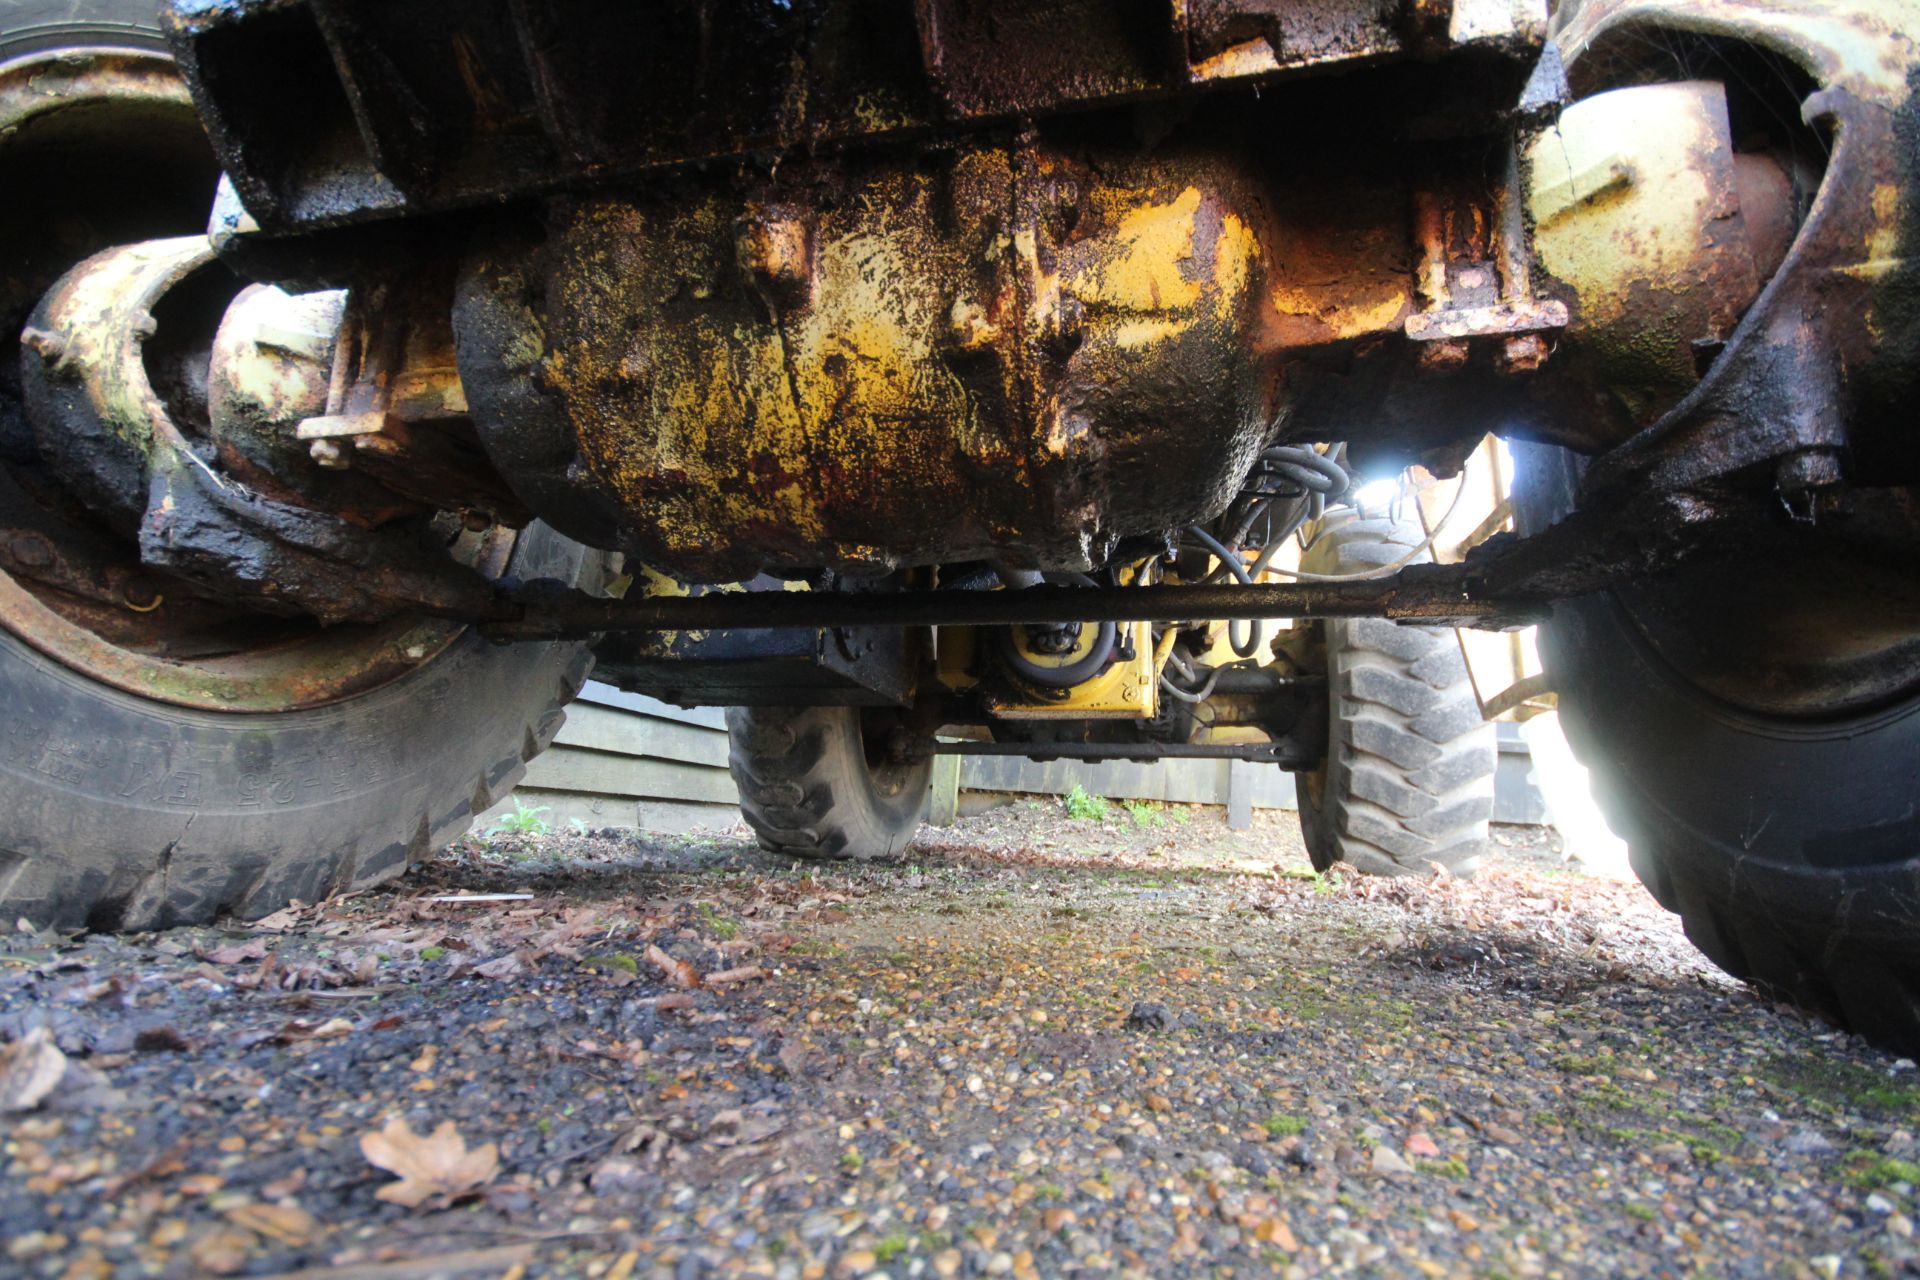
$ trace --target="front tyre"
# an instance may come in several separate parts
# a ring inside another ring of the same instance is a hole
[[[1539,635],[1542,660],[1558,696],[1563,729],[1591,774],[1595,796],[1617,834],[1628,842],[1635,872],[1662,905],[1680,915],[1688,937],[1722,969],[1909,1055],[1920,1052],[1920,697],[1913,666],[1898,643],[1877,647],[1885,662],[1862,663],[1872,616],[1897,616],[1889,592],[1870,595],[1858,620],[1831,590],[1867,570],[1865,560],[1829,557],[1802,570],[1785,546],[1744,577],[1728,564],[1701,570],[1718,581],[1688,576],[1559,604]],[[1533,532],[1572,507],[1578,463],[1557,449],[1517,448],[1516,504],[1525,532]],[[1848,645],[1839,680],[1824,683],[1811,645],[1797,653],[1791,641],[1823,617],[1845,621],[1833,633]],[[1748,588],[1789,633],[1770,635],[1735,594]],[[1818,609],[1796,606],[1803,577],[1816,580]],[[1870,664],[1905,677],[1907,687],[1862,678]],[[1719,632],[1722,618],[1737,618],[1739,626]]]
[[[1298,777],[1298,802],[1303,838],[1314,867],[1324,872],[1339,864],[1365,873],[1391,875],[1471,874],[1485,849],[1493,803],[1496,731],[1481,715],[1456,635],[1448,628],[1406,626],[1382,619],[1358,618],[1324,621],[1319,648],[1329,686],[1328,755],[1318,770]],[[1324,520],[1301,562],[1305,571],[1325,575],[1363,573],[1403,562],[1425,538],[1418,522],[1341,511]]]
[[[805,858],[871,860],[897,856],[914,837],[924,814],[932,770],[931,760],[895,761],[888,756],[883,713],[852,707],[773,708],[757,707],[729,709],[730,769],[741,794],[741,813],[766,849]]]

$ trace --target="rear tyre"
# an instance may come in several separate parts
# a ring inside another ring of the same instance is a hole
[[[1593,596],[1559,604],[1540,634],[1541,657],[1559,699],[1561,721],[1571,746],[1591,771],[1594,793],[1615,832],[1628,842],[1635,871],[1661,905],[1680,915],[1687,935],[1715,964],[1774,997],[1801,1005],[1905,1054],[1920,1054],[1920,716],[1920,690],[1894,694],[1873,705],[1821,715],[1759,712],[1702,689],[1667,657],[1686,649],[1649,643],[1647,611],[1665,603],[1650,584],[1630,594]],[[1572,508],[1578,463],[1559,449],[1516,448],[1516,504],[1524,531],[1536,531]],[[1777,562],[1755,577],[1763,588],[1776,589],[1791,567]],[[1701,678],[1718,680],[1736,671],[1731,659]],[[1670,634],[1682,613],[1670,613],[1654,634]]]
[[[252,916],[386,879],[457,834],[516,783],[527,759],[550,742],[592,661],[583,644],[492,645],[454,627],[342,627],[217,644],[167,625],[176,607],[193,618],[191,595],[146,606],[152,629],[127,628],[124,613],[82,607],[36,581],[0,546],[0,921],[66,928],[144,929]],[[0,288],[0,527],[73,534],[100,565],[138,569],[135,547],[106,546],[79,504],[44,504],[45,484],[16,483],[35,474],[38,455],[20,403],[17,333],[43,290],[81,258],[105,246],[203,230],[218,171],[160,38],[154,0],[0,0],[0,243],[9,257]],[[601,558],[538,524],[498,547],[496,571],[597,586]]]
[[[876,713],[852,707],[776,708],[729,709],[730,769],[741,794],[741,812],[765,849],[806,858],[868,860],[896,857],[914,837],[924,814],[932,768],[931,759],[902,763],[889,760]]]
[[[223,712],[178,705],[114,688],[24,643],[0,626],[0,889],[0,919],[66,928],[149,929],[206,922],[225,915],[248,918],[396,876],[413,861],[462,834],[474,817],[511,791],[529,759],[550,743],[592,663],[585,645],[550,643],[497,646],[467,630],[436,655],[386,685],[321,706],[281,712]],[[519,573],[577,581],[597,577],[599,557],[537,524],[519,535],[512,564]]]
[[[1298,799],[1303,838],[1314,866],[1323,872],[1339,865],[1375,875],[1471,875],[1487,842],[1496,760],[1495,728],[1482,718],[1457,639],[1451,629],[1407,626],[1381,619],[1332,619],[1320,624],[1329,695],[1328,750],[1321,769],[1299,776]],[[1367,517],[1348,510],[1329,517],[1302,559],[1302,569],[1318,574],[1347,574],[1382,568],[1402,559],[1425,538],[1417,522]]]

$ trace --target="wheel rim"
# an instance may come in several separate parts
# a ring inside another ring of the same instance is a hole
[[[208,607],[142,570],[136,546],[105,540],[86,512],[36,474],[17,378],[20,327],[43,291],[80,259],[113,244],[203,230],[218,170],[172,60],[164,52],[121,47],[83,47],[31,53],[0,63],[0,185],[11,197],[0,217],[0,239],[20,268],[0,291],[0,629],[83,676],[135,695],[186,707],[237,712],[280,712],[324,705],[377,688],[431,661],[462,635],[461,624],[420,618],[331,627]],[[451,556],[494,578],[504,572],[516,537],[498,527],[476,534],[448,526],[444,539]],[[85,558],[101,591],[78,595],[31,571],[62,563],[70,552]]]
[[[1683,564],[1670,579],[1615,589],[1611,599],[1638,640],[1675,678],[1729,715],[1759,724],[1771,722],[1813,730],[1822,723],[1836,728],[1920,697],[1920,597],[1901,543],[1869,536],[1850,543],[1773,527],[1743,537],[1741,558]]]
[[[920,766],[913,763],[897,761],[891,755],[891,739],[900,722],[899,713],[883,709],[868,709],[856,712],[854,719],[862,756],[875,793],[890,799],[899,797],[909,785]]]

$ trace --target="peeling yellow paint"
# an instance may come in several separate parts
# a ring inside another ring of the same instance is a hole
[[[787,563],[914,563],[918,543],[988,549],[1049,538],[1058,564],[1092,565],[1127,525],[1160,517],[1107,499],[1108,431],[1129,435],[1136,396],[1175,395],[1233,457],[1265,422],[1243,370],[1265,252],[1259,231],[1206,180],[1221,176],[1204,162],[1144,162],[1141,175],[1073,167],[1061,158],[987,148],[940,170],[879,168],[829,206],[808,211],[774,201],[744,207],[723,191],[646,205],[606,196],[579,208],[560,236],[572,251],[549,268],[541,381],[578,439],[585,468],[636,515],[641,551],[679,569],[727,577],[751,567],[726,556],[744,545],[794,548]],[[1152,477],[1153,502],[1199,508],[1213,502],[1217,476]],[[737,233],[741,217],[778,222],[793,253],[769,254],[770,236]],[[967,502],[988,475],[999,505]],[[1068,199],[1079,203],[1076,224],[1055,217]]]
[[[1074,282],[1074,292],[1084,301],[1132,311],[1155,311],[1193,306],[1200,296],[1201,284],[1184,276],[1180,265],[1192,259],[1195,216],[1201,205],[1201,192],[1190,186],[1171,203],[1145,206],[1125,215],[1115,233],[1116,248],[1086,275]]]

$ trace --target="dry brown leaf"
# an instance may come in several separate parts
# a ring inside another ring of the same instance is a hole
[[[480,976],[496,980],[505,980],[521,975],[524,967],[517,955],[510,953],[472,967],[473,972]]]
[[[303,1246],[311,1240],[317,1225],[312,1215],[296,1206],[249,1202],[226,1209],[226,1217],[237,1226],[253,1231],[293,1247]]]
[[[308,1176],[306,1168],[301,1167],[278,1179],[263,1184],[260,1189],[261,1194],[269,1200],[282,1200],[299,1192],[304,1186]]]
[[[38,1106],[57,1086],[65,1072],[67,1061],[45,1026],[33,1028],[14,1044],[0,1048],[0,1113],[26,1111]]]
[[[646,953],[647,960],[660,970],[670,985],[689,989],[702,987],[702,981],[698,972],[690,963],[676,959],[664,951],[656,944],[649,944]]]
[[[106,1181],[101,1188],[101,1194],[104,1199],[110,1200],[117,1197],[129,1187],[156,1178],[170,1176],[184,1171],[186,1167],[183,1158],[189,1151],[190,1143],[181,1141],[149,1163]]]
[[[260,960],[266,957],[268,949],[264,939],[252,938],[244,942],[224,945],[210,949],[204,953],[204,958],[216,964],[235,964]]]
[[[354,1029],[351,1020],[343,1017],[336,1017],[318,1022],[298,1019],[292,1020],[282,1026],[275,1034],[274,1039],[282,1043],[290,1043],[298,1040],[335,1038],[349,1034]]]
[[[218,1227],[198,1238],[190,1248],[190,1257],[202,1274],[229,1275],[238,1272],[245,1266],[253,1249],[257,1243],[257,1237],[251,1233],[224,1227]]]
[[[400,1181],[383,1186],[376,1197],[411,1208],[435,1199],[450,1201],[478,1191],[498,1174],[497,1146],[491,1142],[470,1151],[452,1121],[444,1121],[428,1136],[415,1135],[405,1120],[395,1115],[380,1131],[363,1134],[359,1140],[364,1157],[372,1164],[398,1176]]]
[[[737,983],[763,979],[769,976],[768,971],[759,965],[747,965],[707,974],[704,982],[709,986],[722,986]]]
[[[651,1007],[661,1011],[667,1011],[694,1008],[698,1003],[697,998],[687,993],[675,993],[660,996],[640,998],[632,1002],[637,1006]]]

